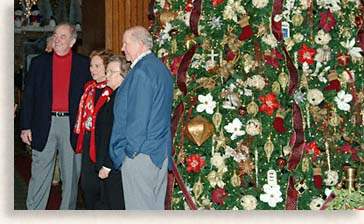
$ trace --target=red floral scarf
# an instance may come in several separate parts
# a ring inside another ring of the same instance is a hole
[[[78,114],[75,125],[74,129],[74,133],[79,134],[76,149],[76,153],[82,153],[82,149],[85,129],[86,130],[91,132],[90,147],[90,157],[91,161],[96,162],[95,137],[95,128],[96,116],[98,111],[109,98],[109,97],[113,91],[112,89],[106,86],[106,81],[100,83],[96,83],[96,81],[92,80],[85,85],[85,89],[80,101],[78,112]],[[94,101],[95,97],[96,89],[103,89],[103,91],[96,104],[96,106]]]

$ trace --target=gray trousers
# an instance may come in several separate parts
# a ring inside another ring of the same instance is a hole
[[[139,154],[133,159],[126,157],[121,168],[123,185],[125,205],[126,210],[164,210],[164,205],[167,185],[168,165],[168,158],[165,159],[161,169],[154,164],[148,155],[143,154]]]
[[[32,157],[31,178],[29,183],[27,199],[26,205],[29,210],[34,210],[45,209],[48,201],[54,169],[56,154],[58,149],[61,176],[62,182],[62,201],[59,209],[75,209],[76,207],[78,188],[78,180],[80,175],[81,165],[81,154],[75,154],[70,143],[70,138],[69,117],[58,117],[52,116],[51,126],[46,145],[42,152],[36,150],[32,150]]]

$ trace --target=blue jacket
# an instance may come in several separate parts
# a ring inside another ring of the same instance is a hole
[[[20,117],[21,130],[30,129],[32,132],[32,148],[39,151],[43,151],[47,141],[51,124],[52,100],[53,89],[52,80],[52,73],[53,53],[46,53],[33,58],[25,82],[24,94]],[[75,148],[77,141],[77,135],[73,133],[74,124],[76,119],[80,99],[83,93],[85,83],[91,79],[91,75],[89,69],[89,58],[72,52],[72,61],[70,81],[69,92],[69,110],[70,134],[71,132],[70,140],[72,147]]]
[[[120,169],[122,163],[126,156],[133,158],[140,153],[148,155],[156,166],[161,167],[163,162],[168,154],[169,160],[169,168],[171,168],[171,155],[172,143],[170,126],[172,109],[173,95],[173,79],[167,67],[152,53],[145,55],[140,61],[139,60],[127,75],[124,81],[117,91],[114,106],[114,123],[110,143],[110,156],[116,169]]]

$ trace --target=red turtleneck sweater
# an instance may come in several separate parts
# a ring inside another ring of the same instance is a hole
[[[62,56],[58,55],[55,52],[53,55],[53,94],[52,107],[52,111],[63,112],[69,112],[69,106],[68,97],[71,71],[72,59],[72,51],[70,50],[66,55]]]

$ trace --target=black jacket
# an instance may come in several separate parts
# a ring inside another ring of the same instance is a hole
[[[53,60],[52,53],[46,53],[33,58],[25,82],[24,95],[21,110],[20,120],[21,130],[30,129],[32,132],[32,148],[41,152],[44,148],[49,134],[51,123],[52,101],[52,62]],[[84,84],[92,78],[89,69],[89,58],[73,52],[72,55],[72,61],[70,81],[69,92],[69,110],[70,134],[71,132],[70,139],[72,147],[75,148],[77,141],[77,135],[73,133],[74,124],[76,119],[79,105],[79,102],[84,90]]]
[[[114,167],[109,155],[109,145],[113,124],[114,118],[113,109],[116,90],[115,90],[110,97],[110,100],[106,102],[100,109],[97,114],[96,118],[95,129],[95,136],[96,158],[96,164],[95,168],[97,171],[104,166],[114,170]]]

